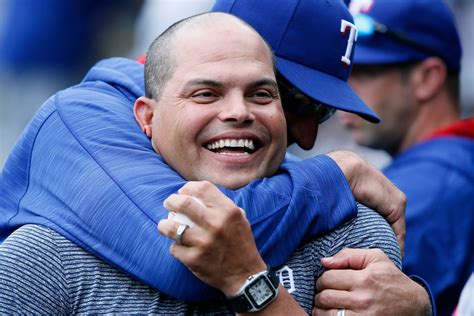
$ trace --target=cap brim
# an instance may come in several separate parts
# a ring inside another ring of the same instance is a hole
[[[328,106],[344,111],[354,113],[371,122],[376,123],[380,122],[380,118],[361,100],[347,82],[336,77],[313,69],[280,57],[276,56],[277,69],[282,75],[301,91],[314,99]]]

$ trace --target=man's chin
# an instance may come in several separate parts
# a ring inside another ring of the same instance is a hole
[[[242,174],[243,173],[237,174],[230,173],[224,174],[221,176],[211,177],[207,179],[202,180],[207,180],[219,186],[222,186],[229,189],[237,189],[241,188],[245,186],[254,180],[258,178],[262,178],[264,176],[252,176],[248,173]]]
[[[255,178],[251,179],[234,179],[227,181],[216,181],[216,185],[222,186],[226,188],[234,190],[237,189],[241,188],[245,186],[255,179]]]

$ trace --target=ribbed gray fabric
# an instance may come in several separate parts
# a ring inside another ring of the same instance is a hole
[[[225,301],[211,302],[199,305],[180,302],[143,284],[90,254],[54,231],[42,226],[32,225],[25,225],[14,232],[0,247],[0,314],[30,314],[53,315],[88,314],[144,314],[169,315],[232,314]],[[381,248],[397,266],[401,266],[398,243],[389,225],[375,212],[359,205],[358,216],[329,234],[306,244],[298,249],[287,262],[285,266],[292,271],[295,291],[291,294],[309,314],[311,310],[314,296],[315,280],[324,271],[318,259],[333,255],[343,248]],[[289,287],[288,274],[285,272],[285,286]]]

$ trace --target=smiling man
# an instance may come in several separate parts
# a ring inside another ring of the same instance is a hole
[[[147,96],[136,100],[135,113],[143,131],[152,138],[153,145],[163,159],[189,180],[210,180],[223,185],[236,188],[254,179],[275,173],[283,159],[286,147],[286,130],[284,116],[277,88],[271,51],[255,31],[236,18],[225,14],[211,13],[186,20],[172,28],[151,47],[165,55],[157,56],[158,64],[166,66],[159,70],[150,69],[162,82],[153,84],[155,79],[147,75],[156,91],[147,90]],[[119,271],[52,230],[40,225],[25,225],[15,231],[0,245],[0,254],[4,263],[2,272],[16,277],[2,279],[2,309],[46,314],[97,313],[139,313],[176,314],[209,312],[232,313],[229,305],[221,300],[199,305],[186,304],[163,294]],[[256,273],[269,274],[252,238],[249,225],[238,207],[210,185],[195,193],[212,212],[202,212],[202,216],[189,214],[197,225],[185,231],[183,242],[200,247],[210,241],[213,246],[212,231],[206,224],[210,218],[219,226],[226,223],[232,228],[223,242],[234,240],[234,246],[223,252],[207,252],[212,260],[224,270],[232,271],[231,276],[216,274],[225,283],[215,283],[207,278],[203,280],[220,289],[229,297],[235,296],[242,280]],[[396,264],[400,263],[399,249],[395,236],[389,225],[374,212],[360,206],[358,216],[325,237],[309,242],[294,254],[282,268],[294,271],[291,283],[295,289],[291,292],[307,313],[312,310],[315,285],[315,278],[324,271],[318,258],[331,255],[344,247],[378,247],[384,249]],[[277,291],[260,302],[263,309],[271,301],[292,308],[299,308],[281,285],[279,296]],[[186,195],[172,195],[167,201],[168,207],[184,199],[184,206],[191,200]],[[249,311],[231,301],[235,311]],[[245,141],[253,142],[254,149],[246,150]],[[215,148],[217,141],[223,140],[224,148]],[[245,148],[235,149],[234,144],[243,143]],[[240,268],[234,271],[229,262]],[[151,58],[146,64],[154,64]]]
[[[229,32],[228,39],[234,47],[233,54],[223,60],[223,45],[215,45],[210,50],[210,45],[214,43],[214,39],[209,37],[210,30],[202,28],[180,33],[173,42],[173,47],[178,47],[168,61],[162,57],[169,52],[159,50],[155,47],[169,46],[169,37],[178,31],[171,28],[170,34],[159,37],[151,46],[145,71],[146,77],[146,97],[139,98],[136,103],[134,112],[142,128],[152,139],[153,148],[176,170],[187,180],[200,180],[205,179],[232,189],[240,188],[255,179],[270,176],[276,173],[284,157],[287,143],[285,117],[279,99],[278,88],[274,74],[270,50],[251,28],[244,28],[254,41],[242,42],[240,38]],[[154,78],[173,78],[161,87]],[[200,38],[199,44],[190,41],[194,38]],[[166,68],[169,73],[162,73],[159,68]],[[169,64],[169,68],[162,65],[162,60]],[[247,53],[253,51],[256,57]]]

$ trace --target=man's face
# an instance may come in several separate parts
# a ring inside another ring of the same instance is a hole
[[[355,66],[353,71],[349,79],[349,83],[356,92],[371,108],[381,119],[381,123],[375,124],[368,122],[353,114],[342,112],[338,114],[341,121],[351,132],[353,139],[360,145],[385,150],[391,154],[397,153],[413,120],[416,109],[408,75],[404,76],[397,68],[391,67],[380,67],[376,68],[368,66],[359,67]]]
[[[188,29],[178,35],[174,42],[175,60],[175,69],[173,75],[163,88],[158,102],[153,101],[152,126],[152,143],[156,151],[162,155],[168,164],[188,180],[206,180],[230,188],[240,188],[255,179],[275,174],[284,156],[286,148],[286,125],[279,97],[270,53],[264,44],[255,33],[239,24],[232,23],[223,25],[218,28],[206,28]]]

